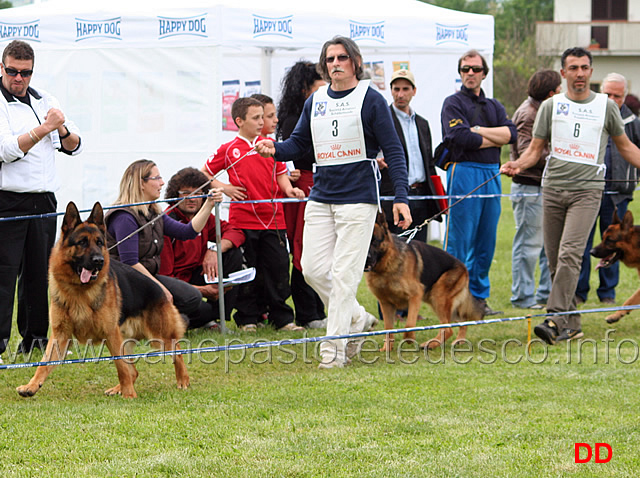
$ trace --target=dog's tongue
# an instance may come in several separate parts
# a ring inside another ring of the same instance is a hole
[[[91,280],[92,274],[92,272],[91,271],[86,269],[87,268],[83,268],[80,275],[80,279],[82,283],[87,283]]]
[[[595,266],[595,270],[597,270],[606,266],[605,265],[604,259],[601,259],[597,265]]]

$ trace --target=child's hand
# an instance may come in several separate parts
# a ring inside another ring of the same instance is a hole
[[[300,189],[296,187],[294,187],[287,193],[288,197],[294,197],[299,199],[303,199],[306,197],[305,196],[304,192]]]
[[[240,201],[247,199],[247,195],[245,194],[246,188],[239,186],[235,186],[230,184],[226,184],[223,188],[224,193],[232,199]]]
[[[295,169],[289,172],[289,177],[292,182],[294,182],[298,180],[301,176],[301,173],[299,169]]]

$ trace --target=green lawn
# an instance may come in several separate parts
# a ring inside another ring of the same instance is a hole
[[[427,355],[406,348],[386,356],[369,343],[361,359],[343,370],[318,371],[313,344],[188,357],[192,387],[187,391],[176,391],[171,363],[138,363],[137,400],[103,396],[103,391],[116,383],[115,367],[108,363],[58,366],[37,396],[27,400],[18,396],[14,388],[28,381],[35,369],[0,370],[0,477],[60,476],[131,477],[187,476],[246,477],[456,477],[637,476],[640,469],[638,415],[640,408],[638,360],[639,310],[612,327],[603,322],[604,313],[583,315],[584,342],[547,348],[536,343],[528,355],[526,321],[471,327],[467,335],[470,343],[458,350],[433,351]],[[504,200],[497,249],[491,274],[492,284],[491,306],[505,311],[504,316],[519,316],[526,312],[510,308],[512,213],[509,199]],[[574,464],[575,442],[611,444],[614,458],[608,463]],[[199,332],[186,337],[193,346],[206,339],[218,342],[257,340],[246,334],[223,335]],[[637,273],[622,267],[618,304],[638,287]],[[362,282],[358,297],[369,311],[376,312],[375,302]],[[267,340],[300,337],[263,328],[257,336]],[[421,326],[437,322],[425,305]],[[600,307],[592,296],[584,308]],[[630,208],[640,219],[640,201]],[[418,340],[436,335],[432,332],[420,332]],[[15,348],[19,336],[15,327],[11,345]],[[604,342],[608,329],[611,342]],[[79,347],[72,358],[84,352]]]

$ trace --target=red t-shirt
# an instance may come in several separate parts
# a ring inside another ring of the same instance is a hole
[[[283,162],[275,162],[273,158],[264,158],[255,151],[251,151],[252,145],[247,139],[237,136],[234,140],[221,146],[216,153],[208,158],[205,165],[210,174],[214,175],[247,154],[244,158],[228,170],[230,184],[246,188],[247,200],[262,200],[282,197],[282,193],[277,183],[276,176],[287,173],[287,168]],[[232,202],[229,215],[229,221],[233,226],[243,229],[261,230],[270,229],[286,229],[282,203],[266,203],[236,204]],[[266,138],[257,137],[256,142]]]

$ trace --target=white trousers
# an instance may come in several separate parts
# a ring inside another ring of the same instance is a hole
[[[357,288],[361,280],[376,217],[377,206],[373,204],[347,204],[341,205],[320,203],[315,201],[309,201],[306,207],[301,263],[302,271],[306,281],[319,295],[327,310],[327,335],[340,335],[362,331],[366,317],[366,312],[356,299]],[[346,339],[339,339],[321,343],[320,350],[323,362],[346,361]]]

